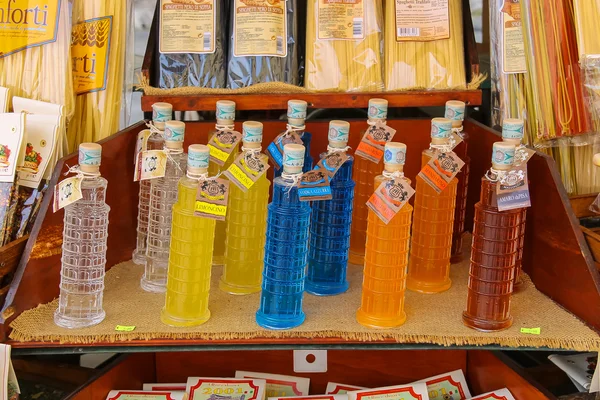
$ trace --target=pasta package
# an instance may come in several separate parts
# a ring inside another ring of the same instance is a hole
[[[159,0],[157,5],[159,22],[158,53],[158,65],[159,87],[168,89],[184,87],[224,88],[226,84],[226,56],[228,4],[222,0],[204,0],[198,1],[176,0]]]
[[[298,0],[231,0],[231,13],[229,56],[227,72],[227,87],[233,89],[241,88],[260,83],[273,82],[281,82],[294,85],[299,85],[300,81],[299,73],[298,20],[299,11],[298,6]]]
[[[305,86],[309,90],[329,92],[379,92],[383,90],[383,8],[381,0],[353,0],[341,2],[330,0],[308,0],[307,12]]]
[[[385,51],[385,90],[390,91],[399,91],[425,89],[447,90],[452,89],[467,89],[466,74],[464,58],[464,38],[461,0],[429,0],[419,1],[415,4],[401,0],[387,0],[386,5]]]

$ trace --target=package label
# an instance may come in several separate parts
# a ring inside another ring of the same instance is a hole
[[[501,6],[500,10],[502,17],[502,41],[503,73],[508,74],[527,73],[527,65],[524,40],[522,29],[521,12],[520,0],[500,0]]]
[[[402,178],[387,180],[381,184],[367,202],[367,206],[387,225],[393,218],[403,207],[415,193],[415,191],[406,180]]]
[[[503,211],[530,207],[531,205],[530,195],[528,186],[527,171],[526,164],[518,167],[515,167],[506,174],[502,179],[497,182],[497,188],[496,192],[497,196],[497,203],[499,211]]]
[[[35,189],[38,188],[48,166],[49,161],[53,154],[61,121],[60,117],[44,115],[26,115],[25,145],[25,150],[22,151],[18,162],[19,167],[19,184],[23,186]]]
[[[359,40],[365,38],[365,2],[362,0],[318,0],[317,20],[318,19],[317,30],[318,40]]]
[[[370,127],[364,135],[356,150],[355,155],[362,157],[375,163],[379,163],[383,157],[384,154],[385,144],[392,140],[396,132],[396,130],[383,123],[378,123],[375,125]]]
[[[208,144],[210,152],[210,161],[220,166],[224,166],[227,161],[238,145],[242,138],[242,136],[238,131],[219,131],[212,136]]]
[[[348,160],[349,156],[344,152],[332,152],[323,157],[315,167],[315,170],[321,169],[327,173],[330,181],[331,181],[337,172],[346,161]]]
[[[259,379],[230,379],[224,378],[220,379],[216,378],[188,378],[187,388],[188,400],[213,400],[217,399],[224,400],[264,400],[266,381]]]
[[[266,151],[269,158],[273,164],[277,169],[281,169],[283,165],[283,156],[284,146],[287,144],[303,144],[301,137],[295,132],[291,131],[286,131],[276,137],[274,141],[268,146]]]
[[[287,12],[285,6],[285,0],[235,0],[233,36],[234,44],[233,52],[235,57],[254,56],[264,56],[287,57]]]
[[[105,90],[108,78],[109,58],[111,44],[112,24],[112,16],[105,17],[88,20],[73,26],[71,50],[72,54],[72,64],[74,83],[74,88],[77,95]]]
[[[60,13],[61,0],[0,0],[0,58],[5,57],[28,48],[42,45],[56,41],[58,30],[58,22]],[[68,4],[61,5],[68,7]]]
[[[395,0],[396,29],[396,39],[398,42],[403,41],[430,41],[450,38],[450,27],[449,4],[449,0]]]
[[[134,172],[134,181],[137,181],[164,177],[166,172],[166,166],[168,157],[166,151],[162,150],[151,150],[138,153],[136,160],[136,164]]]
[[[10,114],[0,114],[0,182],[13,182],[16,170],[18,158],[19,158],[24,138],[25,122],[25,113],[14,113]]]
[[[229,178],[229,180],[246,193],[256,182],[261,177],[265,174],[270,166],[268,164],[268,158],[265,154],[260,154],[256,156],[249,152],[245,152],[238,156],[234,162],[223,174]]]
[[[216,179],[209,179],[199,182],[195,205],[194,215],[219,221],[225,221],[227,210],[230,181],[218,178]]]
[[[78,177],[72,177],[63,180],[55,186],[54,191],[53,211],[56,212],[61,209],[69,205],[74,203],[79,200],[83,197],[81,187],[82,178]]]
[[[421,171],[418,176],[425,180],[436,192],[440,193],[445,190],[448,185],[457,174],[458,174],[465,163],[453,152],[444,153],[438,152],[433,156],[429,162]]]
[[[329,174],[323,170],[312,170],[303,174],[298,185],[298,194],[300,201],[307,201],[330,200],[332,199],[332,193],[330,185]]]
[[[190,1],[174,0],[160,0],[159,51],[164,54],[175,53],[209,54],[214,53],[216,48],[215,39],[216,15],[215,0]]]

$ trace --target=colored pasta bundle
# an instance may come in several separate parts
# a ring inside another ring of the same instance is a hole
[[[383,90],[383,65],[382,54],[383,32],[383,9],[381,0],[369,0],[346,2],[332,2],[325,0],[308,0],[306,39],[306,68],[305,87],[310,90],[332,92],[377,92]]]

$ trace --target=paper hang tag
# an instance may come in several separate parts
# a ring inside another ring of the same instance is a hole
[[[383,123],[379,122],[375,125],[370,127],[364,135],[354,154],[371,161],[378,164],[384,155],[385,144],[392,140],[397,131]]]
[[[337,172],[346,161],[348,160],[349,156],[344,152],[332,152],[324,156],[315,167],[315,171],[321,169],[327,173],[330,181],[331,181]]]
[[[520,165],[527,164],[530,159],[536,154],[536,151],[523,146],[516,148],[515,161],[515,165]]]
[[[243,137],[238,131],[217,131],[210,140],[208,144],[210,151],[210,161],[220,166],[224,166],[227,161]]]
[[[465,164],[453,151],[445,153],[437,152],[420,172],[418,175],[438,193],[444,191],[453,178],[457,175]]]
[[[83,197],[81,189],[81,183],[83,179],[80,177],[75,176],[70,178],[65,179],[59,183],[55,186],[54,191],[53,211],[56,212],[61,209],[69,205],[74,203],[79,200]]]
[[[451,150],[454,150],[458,145],[464,141],[463,137],[458,133],[453,131],[451,134],[450,138],[451,144],[452,142]]]
[[[249,152],[245,152],[238,156],[234,162],[224,173],[227,178],[244,192],[246,192],[269,170],[268,157],[263,154],[259,154],[257,158]]]
[[[298,194],[300,201],[306,201],[329,200],[333,199],[330,185],[329,174],[322,169],[318,170],[314,169],[303,174],[298,184]]]
[[[416,192],[404,178],[397,178],[383,182],[376,190],[367,202],[367,206],[387,225],[393,218],[405,205]]]
[[[151,131],[149,129],[145,129],[138,133],[136,142],[136,146],[134,156],[134,162],[138,163],[137,162],[137,158],[139,153],[147,150],[147,146],[148,140],[151,135]]]
[[[531,206],[527,175],[527,165],[512,168],[502,179],[497,182],[496,191],[497,204],[499,211],[505,211],[515,209],[526,208]]]
[[[225,221],[228,203],[229,187],[230,182],[225,179],[218,178],[214,179],[200,180],[196,198],[194,215],[219,221]]]
[[[266,152],[269,158],[273,164],[276,169],[281,169],[283,165],[283,149],[286,144],[303,144],[302,140],[298,133],[291,131],[286,131],[277,136],[273,142],[268,146]]]
[[[166,172],[167,158],[167,152],[163,150],[149,150],[138,153],[136,161],[136,165],[134,173],[134,181],[139,181],[164,177]]]

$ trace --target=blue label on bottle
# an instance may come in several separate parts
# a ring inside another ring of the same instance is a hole
[[[322,187],[317,187],[299,188],[298,191],[299,196],[302,201],[302,198],[311,197],[332,196],[331,187],[329,186],[320,186]]]
[[[277,168],[281,169],[281,168],[283,164],[283,156],[275,142],[272,142],[267,148],[267,152]]]

